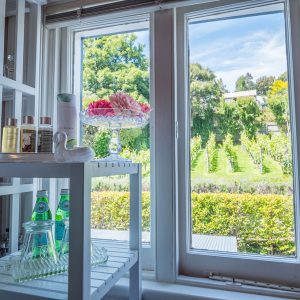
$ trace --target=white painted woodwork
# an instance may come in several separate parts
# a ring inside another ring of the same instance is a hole
[[[96,161],[87,163],[56,163],[49,157],[49,162],[43,162],[36,159],[34,155],[30,155],[24,162],[8,159],[3,156],[0,171],[0,176],[32,178],[70,178],[70,194],[71,198],[70,209],[70,237],[69,270],[68,277],[57,276],[30,281],[20,284],[14,284],[10,277],[0,272],[0,295],[8,299],[18,292],[18,300],[28,299],[28,294],[35,296],[39,299],[68,299],[74,300],[99,299],[103,297],[120,277],[130,270],[130,300],[141,300],[141,266],[140,262],[141,248],[141,165],[124,162],[106,163]],[[129,233],[130,239],[129,243],[119,242],[115,244],[111,241],[102,241],[103,245],[109,247],[109,259],[104,268],[99,270],[91,269],[89,264],[90,258],[90,213],[91,205],[90,201],[91,185],[91,178],[96,177],[119,175],[130,174],[130,226]],[[6,285],[13,286],[13,291],[7,289]],[[46,296],[45,289],[50,293]]]
[[[129,249],[129,245],[128,242],[124,242],[107,240],[94,240],[93,241],[98,247],[105,247],[108,251],[109,258],[107,263],[92,267],[90,274],[91,280],[88,293],[88,298],[92,300],[99,300],[106,294],[117,281],[137,263],[138,259],[138,252]],[[68,272],[54,276],[33,280],[22,283],[15,283],[9,275],[1,269],[9,257],[5,257],[0,260],[0,299],[8,300],[18,296],[17,300],[27,300],[34,296],[36,300],[49,300],[68,299]],[[137,300],[139,298],[132,298],[133,300]]]

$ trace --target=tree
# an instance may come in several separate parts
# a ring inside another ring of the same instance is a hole
[[[190,97],[192,112],[192,136],[200,135],[204,143],[208,140],[209,134],[214,130],[217,119],[217,108],[224,92],[224,86],[221,80],[216,78],[215,74],[211,70],[207,68],[202,67],[199,63],[190,65]]]
[[[228,134],[232,135],[234,139],[238,139],[237,138],[243,127],[242,127],[239,114],[237,101],[233,101],[227,102],[223,101],[221,101],[218,109],[218,133],[221,137],[223,139]]]
[[[261,111],[258,105],[253,97],[239,97],[241,98],[237,98],[237,112],[239,116],[239,121],[242,128],[245,132],[249,139],[253,139],[261,125],[260,119]]]
[[[273,84],[275,80],[275,77],[273,76],[262,76],[256,80],[256,86],[257,94],[262,96],[266,96],[268,92]]]
[[[236,84],[236,91],[244,91],[251,90],[255,89],[255,83],[253,81],[253,77],[250,73],[246,73],[246,75],[241,75],[237,80],[235,86]]]
[[[83,44],[83,106],[84,108],[92,101],[102,98],[108,99],[108,96],[116,92],[121,91],[128,93],[136,100],[145,102],[149,102],[149,63],[148,59],[143,52],[145,46],[137,42],[137,36],[134,34],[121,34],[119,35],[111,35],[84,39]],[[98,156],[105,156],[108,150],[107,145],[109,138],[109,133],[105,132],[98,132],[97,128],[89,126],[84,126],[84,135],[83,139],[84,143],[92,147]],[[125,130],[121,132],[121,142],[126,147],[137,150],[149,148],[149,126],[143,129]]]
[[[137,37],[135,34],[122,34],[118,35],[111,35],[85,39],[83,43],[84,47],[83,72],[83,90],[97,95],[100,98],[107,97],[111,94],[120,91],[128,93],[137,100],[144,101],[149,101],[149,62],[143,52],[144,45],[136,43]]]
[[[283,82],[288,82],[288,76],[287,72],[285,72],[281,74],[277,79],[278,80],[285,81]]]
[[[273,84],[268,94],[268,99],[267,103],[275,118],[276,122],[279,127],[283,132],[288,133],[290,130],[289,104],[288,101],[288,81],[276,80]]]

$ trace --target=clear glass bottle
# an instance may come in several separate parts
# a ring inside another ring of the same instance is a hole
[[[57,251],[59,251],[61,246],[61,240],[62,242],[65,226],[65,225],[64,221],[69,220],[69,206],[70,200],[69,189],[62,189],[60,194],[60,198],[56,213],[55,220],[55,242]]]
[[[8,124],[3,127],[2,144],[2,152],[7,153],[15,153],[17,152],[18,132],[19,130],[17,126],[17,119],[13,118],[8,118],[7,123]]]
[[[22,123],[20,130],[20,152],[35,152],[36,136],[36,129],[34,125],[34,120],[33,116],[23,116]]]
[[[41,117],[40,120],[40,125],[38,131],[38,152],[51,153],[53,152],[53,128],[51,124],[51,117]]]

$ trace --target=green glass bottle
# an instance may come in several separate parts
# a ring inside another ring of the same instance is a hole
[[[64,221],[69,219],[69,208],[70,198],[69,189],[62,189],[60,194],[60,198],[56,213],[55,220],[55,238],[56,250],[59,252],[61,244],[62,238],[63,240],[63,235],[65,227]]]
[[[37,198],[32,215],[32,221],[47,221],[52,220],[52,215],[49,207],[48,192],[45,190],[39,190],[37,193]],[[36,257],[40,257],[42,251],[44,246],[47,246],[48,242],[47,241],[47,237],[46,233],[39,233],[41,234],[35,236],[33,251],[33,256]]]
[[[52,220],[52,215],[49,207],[48,192],[45,190],[39,190],[37,193],[37,198],[32,215],[32,221],[43,221]]]

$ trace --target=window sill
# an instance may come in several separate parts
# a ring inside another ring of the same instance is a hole
[[[194,281],[190,277],[182,276],[178,279],[178,283],[165,283],[156,281],[152,272],[143,272],[143,281],[142,285],[143,289],[143,294],[142,299],[147,300],[226,300],[264,300],[299,299],[299,293],[288,293],[281,291],[251,287],[234,287],[226,285],[224,282],[216,282],[206,279]],[[129,280],[128,278],[122,278],[103,300],[129,300],[128,291]]]

